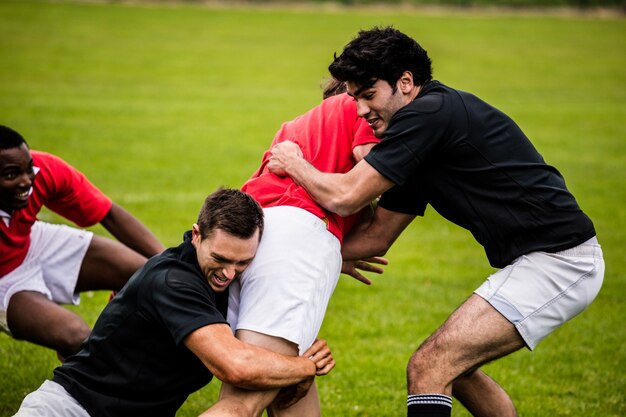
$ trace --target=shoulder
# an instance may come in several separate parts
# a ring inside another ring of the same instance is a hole
[[[339,110],[349,112],[356,112],[356,104],[353,98],[346,93],[343,93],[326,98],[323,100],[319,107],[328,110],[332,109],[337,111]]]
[[[39,169],[41,174],[47,177],[51,177],[57,179],[60,177],[64,177],[73,175],[78,172],[78,170],[58,156],[46,152],[34,150],[31,150],[31,154],[33,161],[33,165]]]
[[[347,103],[354,103],[354,99],[346,93],[345,92],[329,97],[322,101],[324,102],[331,103],[335,105],[344,105]]]
[[[193,267],[193,265],[187,257],[183,256],[183,252],[186,248],[187,241],[178,246],[169,248],[157,255],[149,259],[145,266],[155,271],[174,272],[174,273],[183,275],[190,274],[198,274]]]
[[[455,114],[460,110],[458,106],[460,97],[455,90],[435,81],[426,84],[415,99],[397,112],[392,119],[392,125],[398,126],[402,129],[408,126],[415,128],[424,125],[432,126],[435,125],[445,125],[455,118]]]
[[[439,112],[444,106],[446,100],[446,96],[449,96],[451,92],[449,88],[446,87],[442,84],[435,81],[425,84],[417,97],[410,103],[398,112],[413,113],[417,113],[426,114]]]
[[[58,167],[58,166],[67,167],[71,167],[68,163],[61,158],[55,155],[46,152],[35,150],[31,150],[31,155],[33,159],[35,166]]]
[[[146,265],[155,275],[159,275],[161,278],[157,284],[171,288],[190,287],[202,286],[202,276],[197,266],[192,260],[188,253],[190,244],[184,241],[180,246],[168,249],[162,253],[150,259]]]
[[[179,259],[177,255],[172,249],[168,249],[163,253],[151,258],[140,270],[135,278],[129,281],[129,287],[135,287],[141,298],[157,301],[157,304],[167,305],[189,293],[197,293],[202,291],[201,281],[193,267],[186,262]]]

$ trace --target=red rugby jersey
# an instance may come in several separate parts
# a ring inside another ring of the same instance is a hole
[[[365,120],[357,115],[356,104],[352,98],[345,93],[327,98],[323,102],[306,113],[289,122],[284,123],[275,136],[272,145],[289,139],[299,145],[306,159],[320,171],[334,173],[346,173],[356,164],[352,154],[353,148],[359,145],[379,142],[372,130]],[[303,187],[299,186],[289,177],[282,178],[269,172],[267,164],[271,155],[269,150],[264,153],[261,166],[243,186],[242,190],[253,196],[263,207],[284,206],[292,206],[302,208],[327,221],[329,231],[342,241],[345,234],[356,221],[356,215],[345,218],[324,209],[315,202]]]
[[[37,219],[37,215],[44,206],[82,227],[87,227],[99,223],[109,211],[112,205],[112,201],[86,178],[83,174],[58,157],[47,153],[31,150],[33,165],[40,168],[33,181],[33,188],[32,193],[29,197],[27,206],[12,213],[9,227],[0,220],[0,277],[4,276],[16,268],[23,262],[30,246],[30,235],[32,226]]]

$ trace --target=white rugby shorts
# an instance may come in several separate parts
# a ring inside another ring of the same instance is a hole
[[[0,279],[0,329],[10,334],[7,323],[6,314],[10,299],[14,293],[24,291],[31,291],[43,294],[50,300],[60,304],[79,304],[80,298],[75,291],[77,280],[84,257],[93,236],[92,232],[63,225],[36,222],[32,227],[31,236],[31,243],[26,258],[21,265]]]
[[[74,397],[70,394],[59,384],[50,380],[46,380],[36,391],[32,392],[25,397],[18,411],[13,417],[90,417],[88,413],[77,401]]]
[[[339,240],[327,230],[326,223],[316,216],[300,208],[283,206],[264,209],[265,221],[264,231],[256,256],[240,278],[230,285],[228,320],[233,330],[245,329],[272,336],[283,338],[298,345],[300,354],[307,350],[315,340],[320,329],[329,300],[336,286],[341,270],[342,260]]]
[[[557,253],[533,252],[518,258],[510,265],[491,275],[475,292],[487,301],[516,327],[529,349],[533,350],[541,340],[563,324],[580,313],[595,299],[602,285],[605,267],[601,248],[595,237],[580,245]]]

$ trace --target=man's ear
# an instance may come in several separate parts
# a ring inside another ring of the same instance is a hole
[[[200,243],[201,239],[201,236],[199,226],[198,224],[194,223],[192,226],[192,244],[195,246]]]
[[[409,94],[413,89],[414,88],[413,77],[412,73],[409,71],[404,71],[403,73],[398,80],[397,84],[400,91],[404,94]]]

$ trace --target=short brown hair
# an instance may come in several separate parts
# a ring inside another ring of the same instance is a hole
[[[235,189],[220,188],[207,197],[200,211],[197,222],[199,229],[201,238],[204,239],[211,234],[215,229],[220,229],[234,236],[246,239],[254,235],[258,228],[260,237],[264,226],[262,209],[253,197],[239,190]]]

